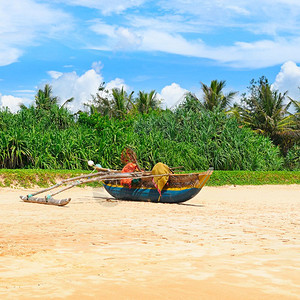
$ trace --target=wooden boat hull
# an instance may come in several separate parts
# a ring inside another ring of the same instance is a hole
[[[148,179],[142,179],[142,183],[138,184],[138,186],[126,187],[120,184],[120,181],[114,180],[108,180],[103,183],[104,187],[109,194],[115,198],[119,200],[142,201],[152,202],[171,203],[178,203],[188,201],[199,193],[204,185],[207,181],[212,173],[212,170],[206,171],[208,172],[197,174],[176,174],[170,175],[169,185],[164,188],[161,192],[161,196],[159,200],[159,193],[152,183],[152,181]]]
[[[115,198],[120,200],[143,201],[155,202],[170,203],[178,203],[186,201],[192,198],[199,193],[201,189],[199,188],[175,189],[163,189],[161,194],[162,194],[160,199],[158,202],[159,194],[156,188],[129,188],[121,186],[110,184],[104,184],[104,187],[109,194]]]

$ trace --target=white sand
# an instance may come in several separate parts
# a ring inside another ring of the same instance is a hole
[[[22,202],[18,196],[27,194],[31,191],[7,189],[0,189],[0,299],[146,299],[300,299],[300,185],[284,186],[205,187],[198,196],[182,205],[178,205],[117,201],[109,202],[104,199],[110,197],[103,189],[81,188],[72,189],[63,195],[72,197],[70,204],[65,207],[49,206]],[[94,198],[97,191],[103,198]]]

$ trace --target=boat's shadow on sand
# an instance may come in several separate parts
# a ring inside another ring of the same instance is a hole
[[[201,208],[205,207],[205,206],[201,204],[183,203],[171,203],[153,202],[142,201],[126,200],[120,200],[112,197],[102,196],[95,196],[92,198],[101,204],[106,203],[113,203],[118,204],[116,203],[132,202],[130,203],[136,202],[134,203],[139,202],[145,203],[162,204],[177,205],[184,206],[197,207]]]
[[[177,205],[184,206],[198,207],[201,208],[205,207],[205,205],[198,204],[186,203],[177,203]]]

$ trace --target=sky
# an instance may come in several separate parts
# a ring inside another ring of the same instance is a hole
[[[239,91],[236,101],[247,88],[251,80],[265,75],[274,88],[282,92],[287,91],[292,98],[299,100],[300,94],[300,0],[183,0],[109,0],[0,0],[0,107],[7,107],[15,113],[21,103],[30,106],[38,89],[43,88],[46,83],[52,86],[54,96],[58,96],[61,103],[71,97],[75,98],[69,109],[76,111],[91,99],[102,82],[106,83],[108,89],[124,87],[128,93],[155,90],[163,101],[164,107],[172,108],[184,98],[184,94],[189,91],[201,97],[201,83],[210,84],[211,80],[226,80],[226,91]]]

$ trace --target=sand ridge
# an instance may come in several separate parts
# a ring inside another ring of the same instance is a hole
[[[103,189],[83,188],[74,188],[60,197],[69,196],[73,199],[66,207],[49,206],[22,202],[18,196],[28,194],[31,190],[0,189],[0,299],[154,299],[300,299],[300,185],[288,186],[249,186],[205,187],[198,196],[181,205],[159,204],[124,201],[114,201]]]

